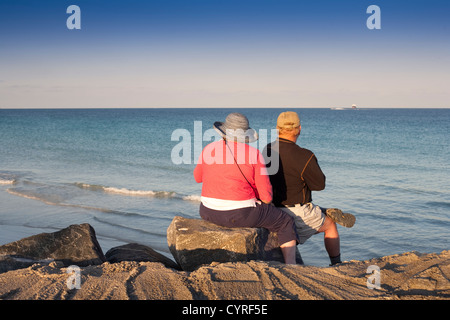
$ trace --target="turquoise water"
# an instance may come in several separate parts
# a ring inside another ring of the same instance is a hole
[[[44,231],[54,231],[75,223],[90,223],[95,229],[104,251],[115,245],[131,242],[142,243],[168,255],[166,229],[175,215],[197,218],[201,185],[195,183],[192,174],[198,150],[210,140],[207,133],[214,121],[223,121],[228,113],[235,111],[243,112],[250,119],[250,125],[269,141],[280,109],[112,109],[4,110],[0,114],[0,244]],[[413,250],[424,252],[439,252],[449,248],[450,212],[450,143],[448,137],[450,122],[450,109],[366,109],[356,110],[296,109],[302,120],[302,133],[297,144],[314,151],[327,178],[325,191],[313,192],[313,202],[324,207],[338,207],[357,215],[357,224],[351,229],[339,227],[343,260],[365,259]],[[323,266],[329,263],[323,244],[323,235],[316,235],[299,247],[306,264]],[[189,163],[175,164],[173,151],[182,142],[190,142],[190,152],[184,159]],[[185,133],[183,141],[173,132],[178,129]],[[264,148],[263,143],[256,143],[255,147]]]

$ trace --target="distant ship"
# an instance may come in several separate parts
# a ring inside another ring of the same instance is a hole
[[[354,105],[353,103],[351,108],[345,107],[334,107],[330,109],[332,110],[359,110],[355,104]]]

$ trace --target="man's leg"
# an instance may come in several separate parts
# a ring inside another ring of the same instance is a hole
[[[339,234],[337,228],[336,223],[326,216],[324,223],[318,231],[319,232],[324,232],[324,242],[326,250],[330,258],[331,264],[340,263],[340,241]]]
[[[347,213],[342,212],[342,210],[335,208],[329,208],[327,209],[323,209],[323,210],[327,217],[328,217],[335,222],[345,227],[350,228],[355,224],[356,218],[353,214]]]

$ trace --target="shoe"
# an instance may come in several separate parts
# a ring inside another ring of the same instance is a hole
[[[349,228],[353,227],[354,224],[357,218],[353,215],[348,213],[344,213],[340,210],[335,208],[328,208],[330,209],[326,209],[326,214],[330,219],[339,224],[345,227]]]

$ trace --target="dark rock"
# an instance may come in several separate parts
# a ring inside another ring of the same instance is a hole
[[[264,228],[228,228],[219,226],[201,219],[189,219],[176,216],[168,228],[167,233],[168,244],[171,252],[177,262],[183,270],[190,271],[194,270],[203,264],[209,264],[213,262],[231,262],[256,260],[285,262],[282,253],[279,247],[277,235]],[[297,263],[302,263],[300,253],[297,248]]]
[[[135,243],[130,243],[132,244],[128,244],[112,248],[108,250],[105,256],[108,262],[113,263],[124,261],[151,262],[158,262],[163,263],[166,267],[175,269],[180,270],[180,266],[176,263],[167,257],[157,252],[151,248],[147,246]]]
[[[34,264],[43,261],[39,261],[13,256],[15,255],[0,255],[0,273],[2,273],[13,270],[19,269],[26,268],[33,265]]]
[[[51,259],[63,262],[64,266],[74,265],[83,266],[100,264],[107,261],[98,242],[93,228],[88,224],[81,224],[79,225],[72,225],[59,231],[52,233],[42,233],[0,246],[0,255],[10,256],[10,258],[2,260],[5,262],[10,261],[12,256],[14,260],[21,262],[17,266],[22,262],[26,265],[28,260],[35,262]]]

